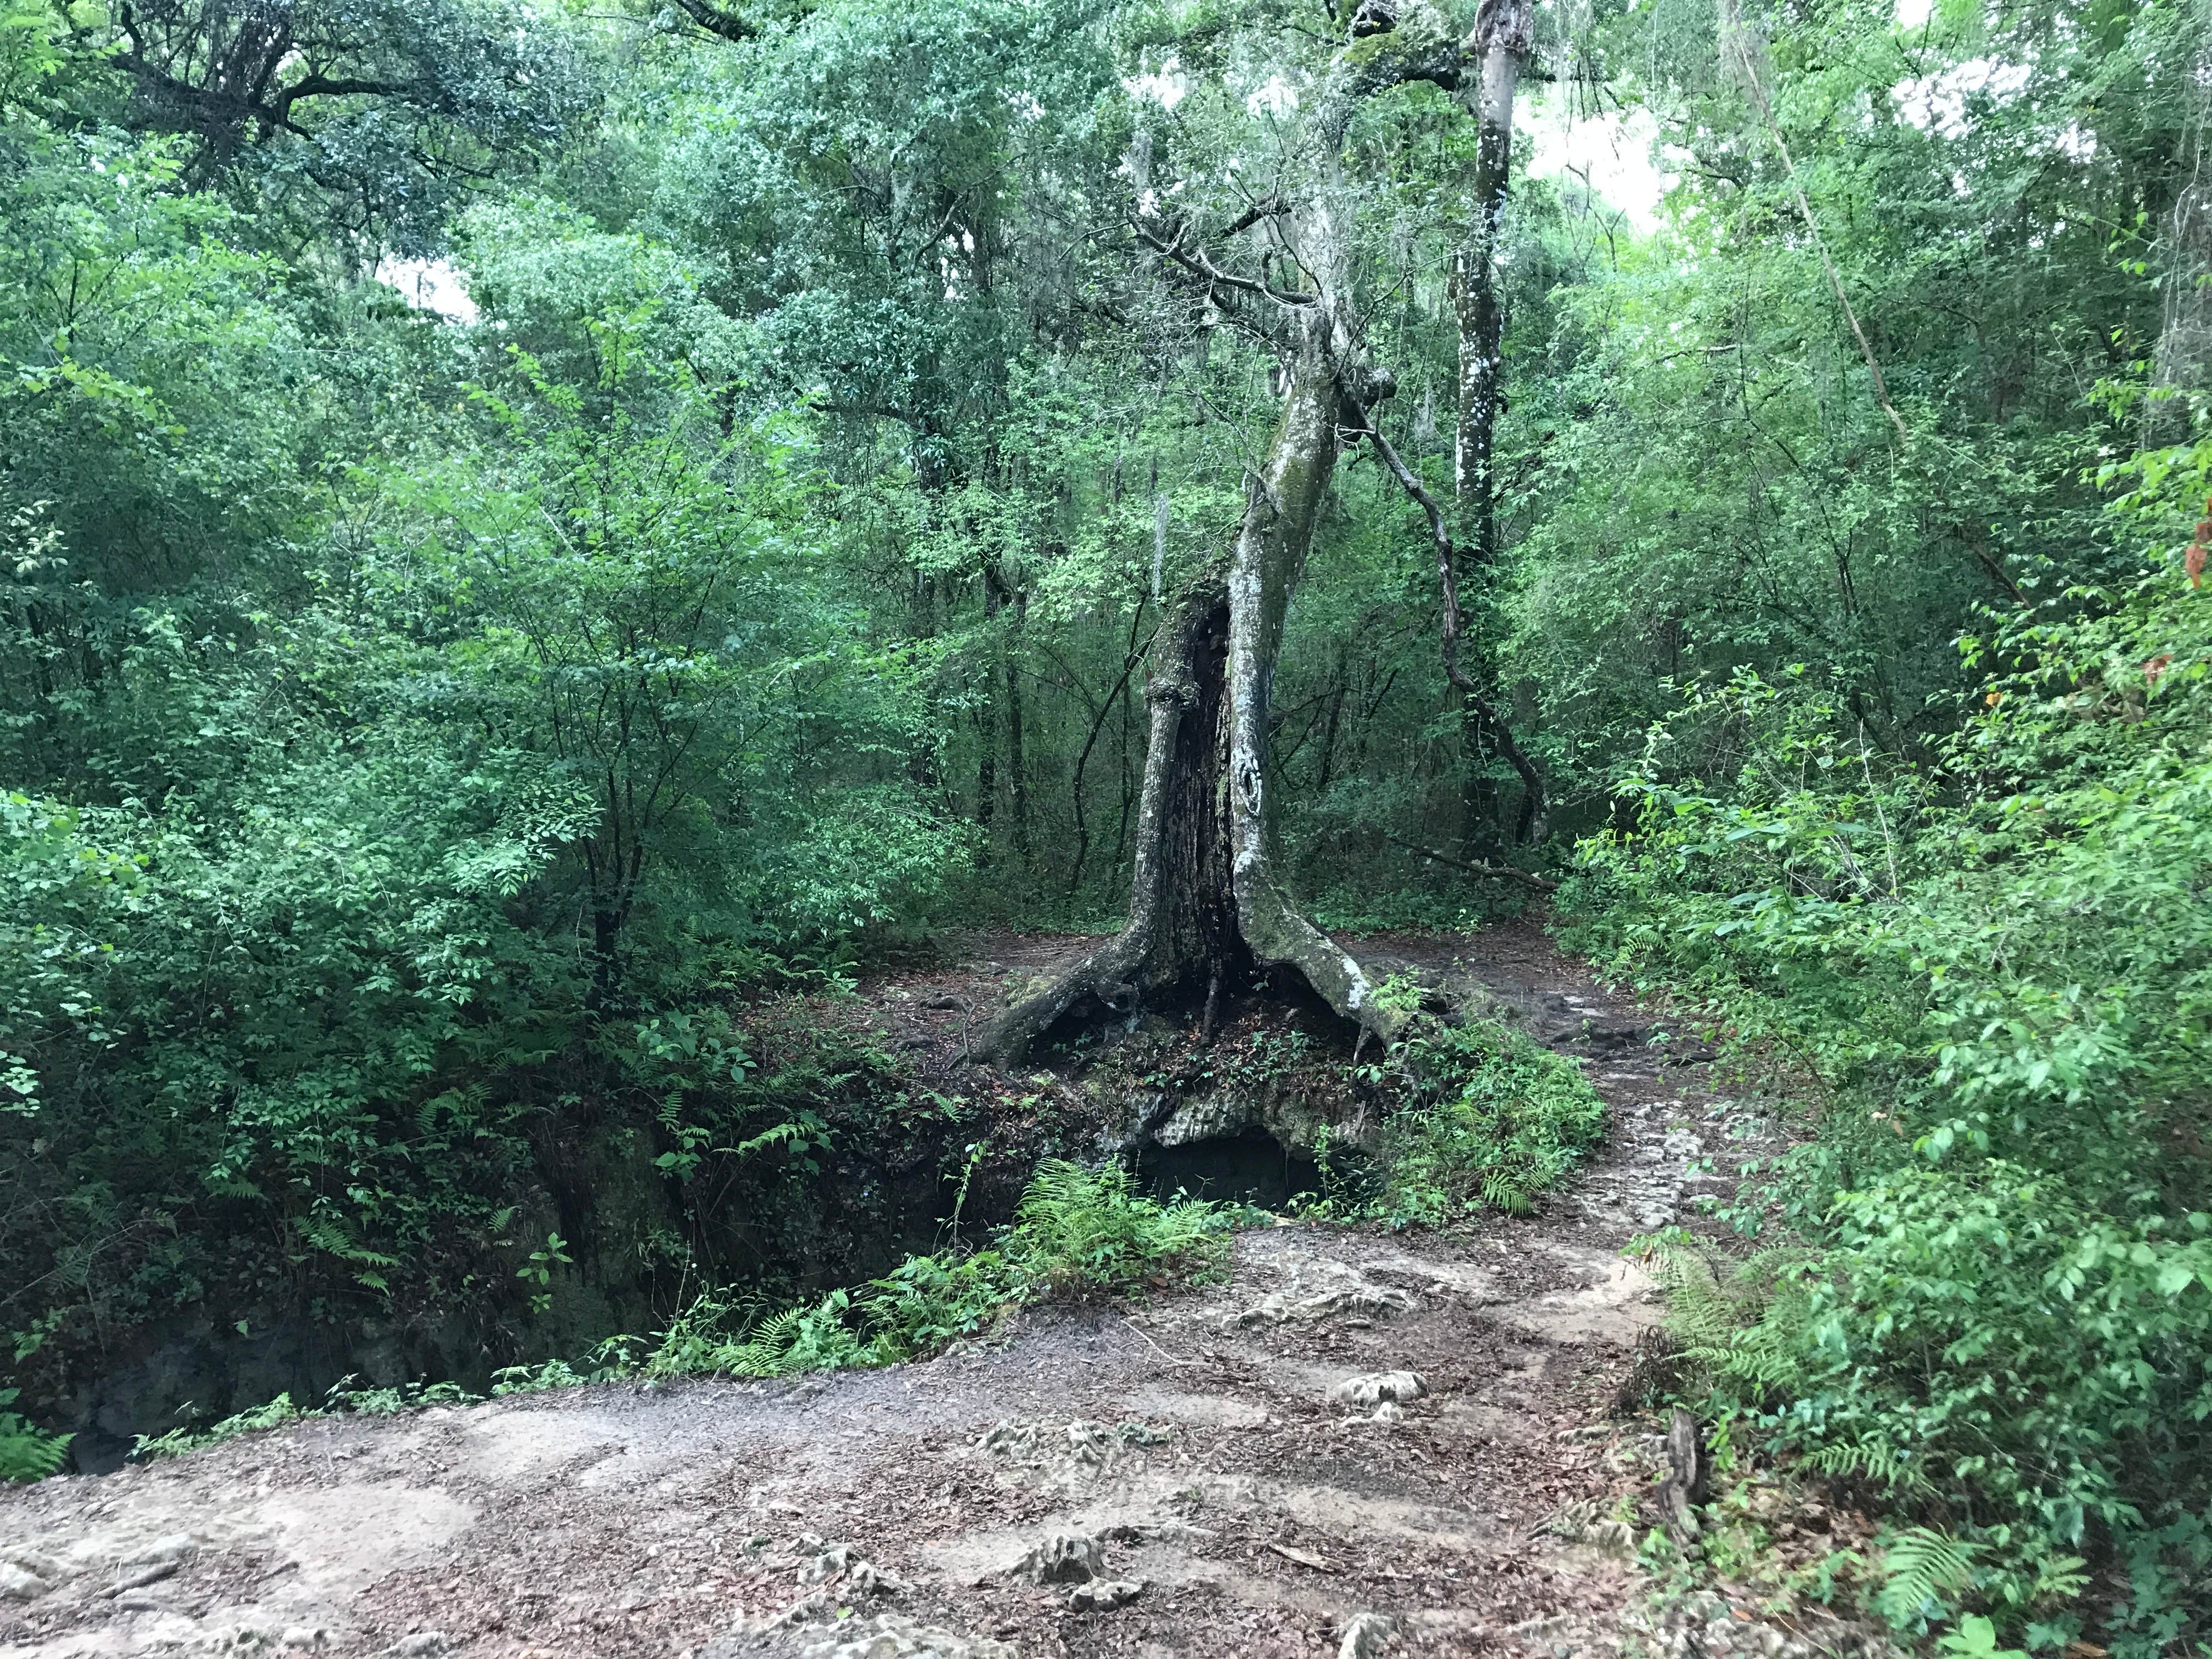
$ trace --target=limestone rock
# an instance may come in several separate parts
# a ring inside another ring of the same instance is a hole
[[[1289,1291],[1273,1291],[1252,1306],[1230,1315],[1223,1323],[1235,1327],[1297,1323],[1317,1324],[1336,1316],[1375,1316],[1409,1311],[1414,1305],[1413,1296],[1403,1291],[1358,1279],[1301,1296]]]
[[[920,1624],[896,1614],[882,1614],[872,1619],[828,1623],[812,1622],[795,1628],[780,1623],[742,1626],[730,1636],[708,1644],[700,1659],[732,1659],[773,1651],[781,1659],[1021,1659],[1018,1650],[1009,1644]],[[764,1639],[784,1629],[794,1632],[764,1646]]]
[[[1338,1651],[1338,1659],[1375,1659],[1382,1654],[1394,1630],[1394,1622],[1385,1615],[1373,1611],[1363,1611],[1352,1616],[1345,1625]]]
[[[1606,1520],[1589,1525],[1582,1534],[1582,1541],[1595,1547],[1604,1554],[1623,1559],[1633,1559],[1637,1553],[1637,1540],[1634,1528],[1629,1522],[1620,1520]]]
[[[198,1552],[202,1540],[197,1535],[188,1533],[178,1533],[158,1537],[118,1564],[126,1570],[139,1569],[153,1566],[166,1566],[173,1569]]]
[[[907,1583],[894,1574],[866,1560],[855,1560],[848,1575],[846,1582],[848,1588],[859,1593],[885,1595],[902,1594],[911,1588]]]
[[[1095,1536],[1063,1531],[1054,1532],[1024,1553],[1012,1569],[1013,1575],[1038,1584],[1082,1583],[1103,1576],[1103,1548]]]
[[[1135,1581],[1095,1579],[1077,1586],[1068,1593],[1067,1602],[1072,1609],[1079,1612],[1110,1610],[1125,1605],[1137,1598],[1145,1588],[1143,1583]]]
[[[811,1585],[822,1584],[848,1572],[856,1559],[849,1545],[839,1543],[823,1547],[802,1566],[799,1574],[799,1583]]]
[[[1352,1376],[1331,1387],[1327,1396],[1331,1403],[1370,1408],[1388,1402],[1401,1405],[1422,1399],[1427,1392],[1423,1380],[1411,1370],[1396,1370]]]

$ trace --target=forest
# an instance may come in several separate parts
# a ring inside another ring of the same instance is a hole
[[[475,1389],[663,1362],[758,1374],[924,1352],[1063,1273],[1124,1283],[1208,1245],[1216,1218],[1090,1165],[1051,1108],[1050,1067],[1149,1010],[1201,1050],[1260,1000],[1295,1012],[1279,1043],[1348,1101],[1408,1089],[1398,1164],[1326,1202],[1358,1223],[1419,1228],[1529,1209],[1600,1132],[1571,1078],[1369,975],[1340,941],[1530,920],[1698,1032],[1798,1127],[1703,1224],[1642,1241],[1672,1290],[1677,1398],[1741,1457],[1850,1494],[1885,1517],[1886,1564],[1836,1557],[1819,1587],[1927,1650],[2147,1659],[2212,1647],[2212,26],[2201,0],[0,0],[0,1474],[27,1480],[339,1379]],[[961,1013],[967,1065],[931,1078],[834,1009],[861,979],[1042,930],[1093,940],[1081,960]],[[1062,1238],[1075,1212],[1107,1212],[1109,1245]]]

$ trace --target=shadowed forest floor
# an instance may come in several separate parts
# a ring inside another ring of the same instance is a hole
[[[1680,1218],[1765,1125],[1710,1089],[1705,1065],[1523,924],[1462,938],[1356,941],[1370,966],[1472,977],[1543,1041],[1583,1058],[1611,1115],[1604,1148],[1535,1214],[1447,1237],[1285,1224],[1240,1233],[1225,1281],[1164,1294],[1146,1306],[1031,1310],[997,1338],[916,1364],[775,1383],[605,1384],[395,1417],[312,1420],[167,1463],[1,1493],[0,1654],[10,1658],[305,1649],[333,1655],[636,1656],[1219,1656],[1613,1651],[1637,1598],[1630,1531],[1607,1520],[1642,1514],[1665,1462],[1651,1424],[1620,1409],[1640,1337],[1660,1316],[1650,1281],[1620,1250],[1632,1236]],[[1006,977],[1063,960],[1082,940],[988,939],[962,972],[905,975],[863,988],[884,1028],[949,1064],[973,1011]],[[1712,1607],[1702,1646],[1778,1653],[1800,1638]]]

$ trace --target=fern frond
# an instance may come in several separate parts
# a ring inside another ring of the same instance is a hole
[[[1885,1582],[1876,1598],[1878,1607],[1895,1624],[1903,1625],[1918,1619],[1941,1617],[1949,1611],[1945,1597],[1969,1587],[1972,1580],[1978,1547],[1951,1534],[1928,1527],[1913,1527],[1897,1534],[1885,1547],[1881,1565]]]

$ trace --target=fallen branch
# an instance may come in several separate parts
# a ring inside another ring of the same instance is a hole
[[[1205,1369],[1205,1362],[1177,1357],[1165,1350],[1125,1315],[1125,1322],[1132,1331],[1166,1362],[1173,1365]]]
[[[1386,834],[1382,838],[1393,844],[1436,862],[1480,877],[1510,880],[1545,893],[1557,890],[1559,882],[1513,866],[1462,860]]]

